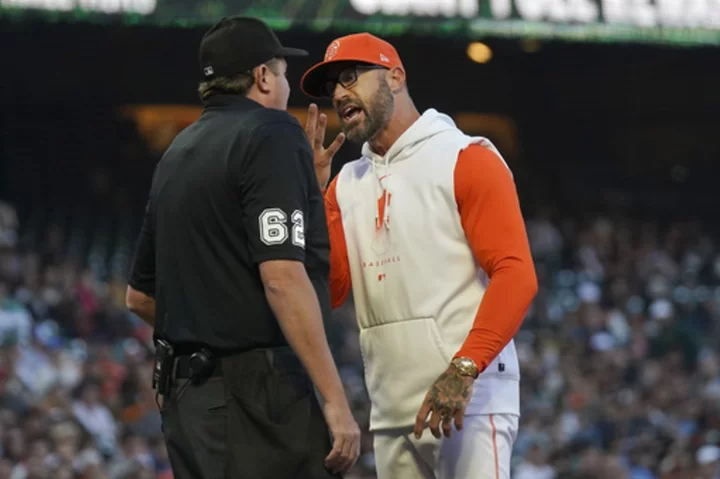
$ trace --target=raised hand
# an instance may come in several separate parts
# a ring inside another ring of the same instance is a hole
[[[327,186],[330,176],[332,160],[335,155],[345,140],[345,134],[340,132],[328,148],[324,148],[324,143],[327,124],[327,115],[319,112],[317,105],[313,103],[309,105],[305,128],[305,130],[308,140],[313,149],[314,159],[314,164],[316,175],[320,188],[324,190]]]

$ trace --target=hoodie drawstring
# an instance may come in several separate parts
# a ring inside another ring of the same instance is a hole
[[[389,212],[391,204],[391,199],[390,188],[389,155],[386,155],[384,161],[385,159],[385,184],[384,191],[385,191],[383,208],[384,214],[383,223],[387,230],[390,231],[390,217]]]
[[[375,224],[378,229],[384,227],[388,230],[390,229],[389,210],[391,205],[389,184],[390,180],[389,167],[389,155],[387,155],[383,158],[384,164],[385,187],[383,188],[381,180],[377,173],[376,164],[375,159],[371,160],[373,173],[376,180],[375,185],[376,198],[380,198],[382,196],[383,201],[382,208],[383,214],[382,223],[380,223],[379,213],[379,209],[376,209],[375,218]]]

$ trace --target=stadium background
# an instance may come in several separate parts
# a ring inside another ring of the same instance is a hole
[[[149,380],[151,331],[124,308],[125,278],[153,169],[171,139],[198,115],[196,50],[204,29],[221,14],[246,12],[266,17],[285,43],[308,48],[313,57],[290,63],[291,110],[302,122],[308,102],[298,88],[300,76],[335,36],[364,29],[383,35],[395,44],[408,71],[410,91],[420,110],[433,107],[452,115],[463,130],[491,138],[505,155],[515,175],[542,288],[517,338],[523,371],[522,424],[515,452],[514,477],[525,479],[573,478],[684,479],[720,477],[720,256],[717,215],[720,148],[720,30],[610,23],[605,8],[595,20],[558,19],[559,6],[593,1],[545,1],[547,17],[527,19],[527,2],[517,1],[509,18],[493,19],[487,2],[480,2],[472,18],[360,15],[350,2],[194,2],[176,0],[155,5],[153,13],[104,14],[90,11],[121,5],[101,0],[67,12],[48,9],[51,2],[0,2],[0,472],[0,478],[171,478]],[[368,410],[352,308],[352,303],[337,311],[328,332],[360,425],[367,427]],[[366,435],[362,458],[351,477],[374,478],[371,437]],[[679,1],[680,8],[708,7],[708,25],[720,19],[712,2]],[[334,171],[358,154],[359,146],[346,144],[335,160]],[[149,8],[139,0],[122,4]],[[330,112],[331,135],[338,125]],[[411,5],[389,0],[384,5]]]

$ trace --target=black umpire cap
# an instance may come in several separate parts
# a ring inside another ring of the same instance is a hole
[[[290,57],[307,56],[308,52],[301,49],[284,47],[271,29],[263,22],[257,18],[242,16],[232,16],[223,18],[205,33],[200,43],[199,56],[201,71],[201,77],[206,80],[221,76],[228,76],[245,72],[276,57]]]

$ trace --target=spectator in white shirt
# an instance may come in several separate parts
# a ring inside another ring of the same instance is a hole
[[[115,447],[117,426],[114,418],[108,408],[100,402],[99,391],[99,385],[94,381],[90,380],[81,386],[80,400],[75,402],[73,409],[74,415],[80,423],[93,437],[99,449],[111,453]]]

